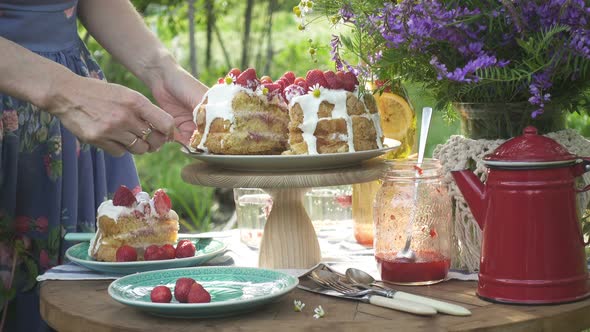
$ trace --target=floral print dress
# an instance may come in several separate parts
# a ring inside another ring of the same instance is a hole
[[[94,232],[95,226],[96,210],[99,204],[113,193],[120,184],[137,189],[139,184],[133,160],[129,154],[117,158],[87,144],[82,143],[60,123],[59,119],[29,103],[0,93],[0,300],[1,310],[7,310],[9,320],[4,327],[6,331],[36,331],[48,328],[40,318],[38,291],[35,278],[49,268],[61,263],[68,244],[63,242],[63,235],[68,232]],[[0,2],[0,36],[13,41],[44,57],[54,61],[82,76],[104,79],[101,71],[77,35],[76,1],[40,0],[13,0]]]

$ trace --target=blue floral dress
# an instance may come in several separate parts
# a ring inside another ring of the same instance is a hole
[[[35,282],[36,276],[51,267],[60,264],[68,244],[61,241],[66,232],[90,232],[95,230],[96,210],[99,204],[113,193],[120,184],[139,189],[139,182],[132,157],[128,154],[118,158],[110,155],[92,146],[82,143],[60,123],[59,119],[33,105],[0,93],[0,275],[1,281],[0,306],[8,299],[8,324],[4,327],[6,331],[39,331],[47,328],[40,318],[38,288]],[[10,40],[83,76],[104,80],[103,74],[77,35],[76,1],[52,0],[2,0],[0,4],[0,36]]]

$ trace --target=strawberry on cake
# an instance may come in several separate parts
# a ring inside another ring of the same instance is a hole
[[[115,193],[112,200],[107,200],[100,205],[97,212],[97,231],[90,243],[88,255],[99,261],[117,261],[117,250],[122,247],[133,249],[137,252],[137,259],[143,259],[145,249],[152,245],[162,246],[168,244],[174,244],[177,240],[179,226],[178,217],[175,211],[171,209],[171,202],[168,196],[161,188],[154,193],[153,199],[146,191],[135,194],[125,186],[121,186]]]
[[[267,77],[258,78],[255,70],[250,68],[241,73],[239,69],[233,69],[206,93],[202,101],[196,108],[194,112],[194,118],[197,128],[190,141],[191,147],[217,154],[281,154],[287,147],[287,129],[289,121],[287,106],[281,93],[281,87],[278,83],[274,83]],[[292,81],[296,78],[292,74],[285,79]]]
[[[258,79],[254,69],[250,68],[241,73],[239,69],[233,69],[207,92],[203,100],[194,110],[194,118],[197,128],[191,139],[191,146],[215,154],[318,154],[360,151],[382,148],[383,137],[378,110],[372,94],[359,94],[357,77],[352,72],[310,70],[304,78],[295,76],[294,72],[288,72],[274,82],[267,75]]]

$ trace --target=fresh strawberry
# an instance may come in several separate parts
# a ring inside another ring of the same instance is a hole
[[[166,244],[159,248],[163,251],[164,255],[164,259],[174,259],[175,257],[175,247],[170,244]],[[160,252],[160,251],[161,250],[157,251]]]
[[[116,252],[116,261],[119,262],[125,262],[136,261],[137,259],[137,251],[133,247],[126,245],[122,245],[124,246],[119,247]]]
[[[130,189],[123,185],[121,185],[114,194],[113,199],[113,205],[118,206],[122,206],[131,207],[136,201],[135,195],[133,193]]]
[[[284,99],[288,102],[290,102],[294,97],[306,94],[307,90],[301,86],[296,84],[291,84],[283,90],[283,95]]]
[[[323,87],[328,88],[328,84],[325,77],[324,78],[324,74],[321,70],[315,69],[307,72],[306,79],[307,83],[309,87],[312,87],[318,84]]]
[[[168,213],[171,209],[171,201],[170,199],[163,189],[158,189],[154,194],[154,207],[159,216],[164,216],[168,214]]]
[[[237,77],[236,84],[238,84],[244,87],[254,90],[258,87],[259,83],[259,81],[257,77],[255,69],[251,68],[248,68]]]
[[[274,83],[279,85],[281,90],[284,90],[288,84],[286,81],[287,80],[280,79],[274,82]]]
[[[330,89],[334,89],[336,90],[341,89],[343,88],[343,84],[342,82],[336,75],[333,71],[325,71],[324,73],[324,77],[325,77]]]
[[[187,240],[181,240],[177,245],[175,252],[175,256],[176,258],[180,258],[193,257],[195,254],[196,250],[195,246],[191,241]]]
[[[284,73],[282,77],[286,78],[288,83],[289,83],[288,85],[292,84],[294,83],[296,78],[295,74],[291,71],[287,71],[289,72]]]
[[[344,72],[344,79],[342,80],[344,87],[344,89],[351,92],[355,90],[356,87],[359,83],[357,77],[351,72]]]
[[[227,76],[233,76],[234,80],[235,79],[241,74],[241,70],[237,68],[233,68],[228,72]]]
[[[144,260],[146,261],[159,260],[160,255],[159,250],[160,248],[156,245],[151,245],[147,247],[144,252]]]
[[[282,91],[281,85],[277,83],[269,83],[265,84],[262,84],[263,88],[263,93],[267,96],[268,100],[270,100],[276,96],[280,95]]]
[[[295,79],[294,84],[301,86],[306,91],[307,91],[309,87],[305,78],[299,77]]]
[[[207,303],[211,302],[211,295],[204,289],[202,285],[196,282],[192,284],[189,292],[187,297],[188,303]]]
[[[273,83],[272,78],[268,76],[262,76],[260,79],[260,83],[263,84]]]
[[[178,278],[175,284],[174,291],[174,296],[178,302],[185,303],[187,303],[188,299],[188,296],[192,285],[196,283],[195,279],[189,278]]]
[[[224,84],[225,82],[225,78],[219,78],[217,82],[219,84]]]
[[[170,290],[167,286],[160,285],[153,288],[150,294],[150,298],[152,302],[161,303],[170,303],[172,298],[172,294]]]

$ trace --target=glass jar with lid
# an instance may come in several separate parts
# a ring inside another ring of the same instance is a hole
[[[383,179],[383,183],[376,196],[374,207],[374,216],[375,236],[374,247],[377,264],[382,280],[405,285],[428,285],[444,280],[450,267],[451,247],[451,201],[446,188],[442,183],[441,166],[438,160],[425,158],[422,164],[418,165],[416,159],[394,160],[389,162],[390,166]],[[409,242],[409,250],[404,249]]]

